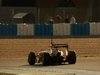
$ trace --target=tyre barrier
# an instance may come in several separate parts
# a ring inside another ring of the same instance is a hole
[[[49,24],[40,24],[42,25],[38,24],[35,24],[34,27],[34,35],[37,36],[48,36],[53,35],[53,25]]]
[[[90,35],[100,35],[100,23],[94,23],[80,24],[76,24],[64,23],[50,24],[27,24],[23,23],[21,24],[0,24],[0,36],[63,36],[72,35],[76,36],[87,35],[85,36]]]
[[[71,24],[71,35],[90,35],[90,31],[89,33],[90,29],[89,24]]]
[[[0,36],[16,36],[17,34],[17,25],[15,24],[0,24]]]

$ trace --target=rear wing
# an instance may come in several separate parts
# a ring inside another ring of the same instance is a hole
[[[63,47],[68,48],[68,44],[53,44],[54,46],[54,48],[62,48],[60,47],[65,48]]]

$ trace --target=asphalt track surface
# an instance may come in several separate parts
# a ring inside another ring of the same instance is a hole
[[[0,59],[0,72],[3,73],[10,73],[18,75],[100,75],[100,57],[88,57],[86,58],[77,58],[77,63],[72,65],[67,64],[69,63],[64,63],[61,65],[56,65],[44,66],[40,63],[36,63],[34,66],[30,66],[27,62],[27,59]]]

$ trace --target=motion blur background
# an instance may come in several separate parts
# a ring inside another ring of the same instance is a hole
[[[21,21],[15,20],[15,18],[13,16],[19,13],[30,13],[34,15],[33,17],[30,17],[27,19],[31,18],[31,20],[34,16],[33,22],[29,22],[32,23],[44,23],[44,21],[47,16],[51,16],[55,17],[58,14],[62,16],[63,20],[64,20],[65,15],[69,15],[69,16],[73,14],[75,17],[78,23],[91,22],[99,22],[100,20],[100,0],[0,0],[0,22],[3,23],[14,23],[23,22]],[[25,17],[25,14],[21,17],[22,19],[24,15]]]

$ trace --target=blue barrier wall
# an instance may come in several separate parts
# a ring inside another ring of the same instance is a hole
[[[89,24],[71,24],[71,27],[70,31],[71,29],[71,34],[69,35],[90,35],[90,28]]]
[[[0,24],[0,35],[4,35],[2,34],[3,32],[3,26],[4,25]]]
[[[0,24],[0,35],[5,36],[16,36],[17,34],[17,24]]]
[[[83,36],[88,35],[100,35],[100,23],[95,23],[81,24],[70,24],[72,25],[64,23],[52,24],[54,25],[50,24],[25,24],[25,26],[22,22],[22,24],[0,24],[0,36],[52,36],[50,35],[57,36],[65,36],[70,35],[68,36],[72,35],[77,36],[85,35]]]
[[[34,27],[34,35],[37,36],[49,36],[53,35],[53,25],[51,24],[47,24],[49,25],[45,24],[40,24],[42,25],[38,24],[35,24]]]

